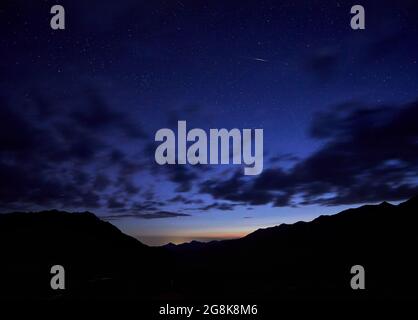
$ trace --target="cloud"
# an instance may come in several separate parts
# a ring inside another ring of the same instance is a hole
[[[127,114],[111,109],[97,91],[91,89],[86,92],[85,97],[87,101],[87,104],[81,108],[70,113],[70,117],[74,124],[84,129],[97,131],[102,129],[118,131],[130,138],[146,138],[147,136],[139,125],[139,124],[131,121]]]
[[[323,148],[295,166],[292,173],[292,179],[298,185],[298,191],[302,191],[306,199],[316,203],[316,197],[325,193],[335,193],[333,198],[318,201],[333,204],[345,204],[362,202],[386,200],[400,200],[412,195],[416,189],[418,170],[418,129],[414,120],[418,115],[418,101],[401,106],[377,106],[365,109],[356,109],[347,113],[339,111],[331,112],[326,119],[330,120],[328,125],[325,121],[321,124],[330,128],[327,132],[323,132],[321,136],[326,142]]]
[[[145,219],[171,217],[165,206],[171,204],[197,205],[201,211],[214,210],[228,211],[239,205],[262,205],[285,206],[314,204],[327,205],[351,204],[387,200],[401,200],[417,193],[418,169],[418,127],[415,120],[418,116],[418,101],[402,105],[382,105],[368,106],[363,103],[349,101],[328,112],[318,113],[312,122],[309,133],[312,139],[323,141],[322,147],[303,160],[287,155],[272,158],[271,164],[258,177],[243,177],[241,170],[215,176],[217,171],[202,171],[205,167],[183,165],[158,167],[159,175],[175,184],[176,191],[182,193],[163,203],[154,199],[158,193],[149,192],[149,200],[141,188],[153,189],[152,185],[139,187],[134,175],[144,169],[151,173],[157,172],[155,162],[151,159],[150,164],[142,163],[120,145],[115,145],[109,138],[116,131],[127,139],[142,139],[142,135],[130,126],[131,121],[128,114],[124,115],[108,106],[97,92],[88,92],[87,96],[76,98],[85,101],[70,112],[58,110],[53,101],[42,95],[34,95],[28,104],[18,104],[12,107],[7,100],[0,101],[0,145],[2,152],[0,160],[0,198],[1,208],[10,208],[17,205],[31,209],[38,206],[64,208],[104,208],[126,214],[131,212]],[[187,198],[187,193],[195,189],[202,194],[210,194],[215,202],[207,204],[203,200]],[[140,197],[146,200],[138,204]]]
[[[198,208],[198,210],[204,211],[208,211],[213,209],[223,211],[231,211],[239,204],[231,203],[221,203],[215,202],[213,203],[203,207]]]
[[[122,202],[118,200],[114,197],[110,197],[107,202],[108,204],[108,208],[111,209],[120,209],[125,207],[125,203]]]
[[[69,109],[59,109],[56,101],[34,91],[24,99],[24,103],[15,97],[0,100],[0,147],[1,151],[0,166],[0,199],[1,207],[6,209],[18,204],[20,208],[53,207],[66,209],[80,208],[99,208],[106,202],[113,208],[117,203],[105,192],[111,185],[116,189],[114,194],[131,195],[139,193],[139,188],[132,180],[132,175],[143,168],[141,164],[132,161],[126,153],[113,147],[113,142],[109,139],[115,131],[128,139],[138,140],[144,137],[140,127],[136,126],[128,115],[111,109],[100,96],[100,94],[90,89],[83,95],[74,98],[71,103],[76,106]],[[68,101],[61,101],[61,105],[65,105]],[[103,153],[108,155],[104,160]],[[13,100],[13,106],[8,102]],[[112,166],[120,170],[111,169]]]
[[[105,175],[101,173],[100,173],[96,175],[96,176],[93,183],[93,188],[98,191],[103,191],[109,187],[111,183],[111,180]]]
[[[273,195],[267,191],[260,191],[253,188],[253,183],[247,183],[242,176],[241,171],[237,171],[228,179],[224,180],[214,179],[208,180],[200,184],[200,192],[210,194],[215,199],[229,200],[235,202],[242,202],[253,205],[267,204],[273,200]]]
[[[168,200],[168,202],[173,203],[180,203],[188,205],[193,204],[202,204],[204,201],[200,199],[189,199],[181,195],[178,195]]]
[[[168,211],[156,211],[158,212],[146,213],[131,213],[117,214],[102,216],[100,217],[106,220],[117,220],[125,218],[146,219],[162,219],[166,218],[185,217],[190,216],[189,214],[172,212]]]
[[[191,190],[192,188],[193,183],[198,177],[196,173],[191,170],[188,166],[182,165],[178,165],[174,166],[166,166],[167,178],[168,176],[169,180],[177,184],[176,192],[187,192]]]
[[[213,198],[246,203],[253,205],[270,203],[276,206],[285,206],[299,204],[343,205],[388,200],[403,200],[417,193],[418,173],[418,127],[415,119],[418,119],[418,101],[403,105],[361,107],[337,108],[327,113],[318,114],[310,129],[311,137],[325,141],[322,148],[306,158],[299,161],[288,171],[278,167],[267,169],[253,180],[245,181],[237,173],[224,180],[209,180],[201,185],[200,192],[210,194]],[[294,203],[296,196],[301,197],[301,201]]]
[[[279,154],[269,158],[269,162],[272,164],[279,163],[291,163],[300,160],[300,158],[294,155],[290,154]]]

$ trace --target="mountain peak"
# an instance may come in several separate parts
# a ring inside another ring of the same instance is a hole
[[[175,248],[176,246],[177,245],[172,242],[170,242],[162,246],[164,248]]]
[[[400,205],[401,207],[405,207],[405,206],[407,207],[418,208],[418,195],[416,195],[414,196],[408,200],[404,202],[403,201]]]
[[[379,206],[382,207],[389,207],[387,208],[391,207],[393,207],[395,206],[390,203],[386,201],[384,201],[380,203]]]

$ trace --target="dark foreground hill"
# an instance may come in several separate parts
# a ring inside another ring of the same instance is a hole
[[[355,209],[351,209],[332,216],[322,216],[311,222],[300,222],[290,225],[283,224],[275,227],[258,230],[241,239],[208,243],[206,244],[194,243],[168,247],[178,263],[178,270],[186,270],[179,275],[179,282],[191,291],[195,290],[197,278],[190,277],[187,270],[193,270],[197,275],[204,274],[204,278],[199,278],[199,285],[205,287],[207,292],[217,292],[218,296],[228,296],[276,299],[324,298],[329,299],[397,298],[418,297],[418,260],[415,253],[418,247],[418,198],[414,198],[395,207],[385,202],[377,206],[368,205]],[[366,291],[355,291],[351,289],[350,282],[351,277],[350,270],[352,265],[363,265],[366,272]]]
[[[163,255],[158,249],[154,250],[135,239],[124,234],[111,224],[101,220],[91,213],[70,213],[53,210],[44,212],[0,214],[0,240],[1,248],[0,281],[0,297],[28,297],[45,298],[66,297],[93,297],[102,298],[147,297],[154,294],[154,287],[162,287],[161,282],[165,282],[164,277],[150,278],[148,273],[152,272],[159,273],[159,266],[164,266]],[[66,272],[66,291],[54,291],[50,289],[50,270],[53,265],[63,265]]]
[[[264,300],[287,299],[357,299],[380,298],[418,298],[418,263],[416,257],[418,238],[417,226],[418,198],[414,198],[397,206],[385,203],[348,210],[332,216],[323,216],[312,221],[261,229],[241,239],[206,243],[194,243],[158,248],[148,247],[121,232],[111,224],[102,221],[90,213],[67,213],[55,211],[36,213],[16,213],[0,215],[0,242],[1,246],[0,283],[0,297],[75,298],[126,298],[159,300],[172,299],[253,299]],[[54,291],[49,288],[50,268],[54,263],[66,267],[67,287],[65,291]],[[350,286],[350,270],[353,265],[362,265],[366,272],[366,291],[352,290]]]

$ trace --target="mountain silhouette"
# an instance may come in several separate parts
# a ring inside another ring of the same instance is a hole
[[[152,294],[152,285],[147,275],[151,271],[158,272],[158,264],[154,263],[163,256],[158,249],[154,250],[135,239],[123,233],[110,223],[101,220],[90,212],[72,213],[52,210],[43,212],[0,214],[0,242],[2,246],[2,263],[0,267],[0,297],[24,297],[53,298],[59,296],[94,297],[113,297],[118,298],[131,295],[140,296]],[[50,270],[52,265],[63,265],[68,278],[66,291],[54,291],[50,289]],[[140,286],[135,287],[135,281],[140,281]],[[158,279],[151,282],[158,284]]]
[[[211,269],[210,277],[206,277],[203,281],[208,292],[218,291],[227,296],[262,298],[270,299],[279,298],[383,298],[416,297],[418,264],[413,253],[418,244],[417,224],[418,198],[416,197],[397,206],[384,202],[379,205],[366,205],[356,209],[350,209],[332,216],[321,216],[310,222],[299,222],[290,225],[285,224],[265,229],[260,229],[239,240],[215,241],[205,244],[185,244],[169,248],[177,259],[179,271],[189,266],[198,274]],[[350,286],[350,267],[360,264],[366,269],[366,290],[361,292],[352,290]],[[193,279],[185,273],[180,281],[193,287]],[[217,277],[221,277],[226,282],[216,281]]]
[[[321,216],[310,222],[299,222],[258,230],[240,239],[204,243],[195,241],[179,245],[170,244],[162,247],[148,247],[137,240],[124,234],[111,224],[101,220],[91,213],[70,213],[55,211],[32,213],[13,213],[0,215],[0,241],[2,248],[2,262],[0,266],[0,298],[69,299],[73,298],[140,299],[150,299],[156,301],[198,299],[252,299],[265,300],[288,299],[344,299],[417,298],[418,266],[415,256],[418,243],[417,223],[418,196],[405,202],[395,206],[385,202],[378,205],[367,205],[328,216]],[[66,291],[52,291],[49,286],[51,265],[64,265],[66,272]],[[351,268],[354,264],[363,266],[366,273],[366,290],[352,290],[350,286]]]

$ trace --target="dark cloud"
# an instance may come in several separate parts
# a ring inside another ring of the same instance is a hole
[[[13,98],[13,107],[6,98],[0,101],[0,147],[1,151],[0,166],[0,205],[5,208],[18,204],[22,207],[52,207],[72,209],[76,207],[87,208],[99,208],[102,197],[111,208],[121,208],[113,199],[103,192],[111,185],[111,178],[106,174],[100,172],[99,165],[104,173],[108,169],[106,165],[119,167],[119,174],[115,186],[116,192],[126,196],[138,193],[139,189],[130,178],[132,174],[142,169],[141,165],[128,159],[127,155],[120,150],[114,149],[109,138],[113,132],[119,132],[129,139],[144,138],[140,128],[130,120],[129,116],[116,111],[112,111],[98,93],[91,90],[80,97],[74,97],[75,111],[68,112],[57,108],[56,101],[33,90],[23,101]],[[104,153],[110,154],[110,159],[105,164],[100,157]]]
[[[149,169],[151,174],[155,176],[162,177],[167,180],[175,184],[175,191],[183,193],[191,191],[195,182],[197,181],[199,176],[191,165],[167,165],[161,166],[156,163],[154,157],[154,150],[153,144],[148,144],[145,149],[147,150],[145,157],[147,157],[148,163],[147,169]],[[152,151],[152,158],[149,156]]]
[[[81,200],[79,204],[76,204],[77,208],[78,207],[97,208],[101,206],[99,202],[100,200],[100,196],[96,193],[93,191],[86,191],[88,192],[83,192],[80,197]]]
[[[96,132],[103,129],[110,130],[119,131],[131,138],[146,138],[147,136],[143,131],[139,123],[133,123],[126,113],[116,111],[109,107],[105,101],[96,90],[87,90],[86,95],[87,104],[81,109],[71,112],[70,117],[76,126],[89,130],[93,130]]]
[[[126,194],[131,196],[139,193],[140,189],[140,188],[135,185],[134,184],[132,181],[125,181],[123,185],[123,190],[124,190]]]
[[[187,192],[191,190],[192,188],[193,183],[198,177],[196,173],[191,170],[188,166],[182,165],[176,165],[174,166],[168,166],[167,169],[167,175],[170,181],[171,181],[177,184],[176,192]]]
[[[203,207],[201,207],[197,210],[205,211],[214,210],[212,209],[223,211],[231,211],[239,204],[231,203],[221,203],[215,202],[213,203]]]
[[[123,171],[118,177],[115,186],[126,194],[126,195],[131,196],[137,194],[139,194],[140,190],[140,189],[133,181],[131,174],[127,173],[123,174]]]
[[[283,162],[295,162],[299,160],[300,160],[300,158],[294,155],[290,154],[279,154],[269,158],[269,162],[272,164]]]
[[[180,203],[188,205],[191,204],[202,204],[204,201],[200,199],[189,199],[181,195],[178,195],[168,200],[168,202],[173,203]]]
[[[257,205],[266,204],[272,201],[274,197],[270,192],[253,188],[252,183],[245,182],[241,171],[239,171],[234,173],[230,179],[225,180],[211,179],[200,184],[200,192],[209,194],[216,199],[222,199],[237,202],[242,202],[253,205]]]
[[[271,203],[275,206],[284,206],[293,205],[292,198],[297,195],[303,197],[299,204],[341,205],[388,200],[400,200],[405,199],[417,193],[418,171],[418,127],[415,120],[418,116],[418,101],[400,106],[377,106],[366,108],[338,108],[328,113],[322,113],[313,122],[310,132],[313,138],[324,140],[324,146],[305,159],[299,161],[288,171],[278,168],[268,169],[252,181],[245,182],[241,176],[234,174],[229,179],[207,181],[201,185],[201,192],[211,194],[214,198],[246,203],[251,205]]]
[[[0,100],[1,107],[0,108],[0,144],[2,152],[15,152],[17,155],[30,149],[39,147],[39,143],[43,138],[44,132],[34,126],[26,119],[19,115],[17,111],[9,106],[7,101],[3,100]]]
[[[326,193],[336,194],[329,199],[318,201],[333,204],[344,204],[370,201],[372,197],[376,200],[400,200],[412,195],[414,191],[418,174],[418,128],[413,119],[418,116],[418,101],[402,106],[379,106],[366,109],[360,109],[345,113],[330,114],[326,119],[333,119],[328,126],[330,130],[323,132],[321,137],[327,141],[323,148],[305,160],[296,165],[292,174],[292,178],[308,200]],[[326,121],[321,124],[327,126]]]
[[[333,205],[404,199],[416,193],[416,182],[418,178],[418,131],[415,121],[418,117],[418,102],[397,106],[377,106],[367,107],[357,102],[349,102],[329,112],[316,114],[309,131],[312,138],[325,142],[320,149],[305,159],[297,159],[289,155],[275,157],[272,168],[263,170],[262,174],[252,179],[243,176],[240,170],[225,179],[212,178],[199,183],[199,175],[195,168],[187,165],[158,167],[161,174],[177,186],[176,191],[184,193],[190,191],[197,184],[201,193],[210,194],[215,200],[226,200],[232,203],[217,202],[198,208],[204,211],[212,209],[230,210],[237,204],[287,206],[295,204],[295,195],[302,197],[298,204],[312,204]],[[74,114],[71,121],[80,121],[82,127],[71,126],[65,119],[55,116],[53,122],[35,122],[23,112],[18,112],[3,100],[0,112],[0,143],[2,151],[0,162],[0,199],[2,206],[17,204],[31,206],[99,208],[102,202],[110,209],[127,210],[131,206],[120,201],[139,194],[141,190],[132,179],[135,173],[144,169],[144,165],[130,159],[128,155],[108,144],[104,137],[97,134],[96,129],[114,128],[112,123],[124,123],[124,117],[99,107],[102,113],[97,119],[90,110],[84,113]],[[97,165],[97,158],[104,150],[109,164],[118,168],[113,179],[95,169],[87,171],[86,166]],[[152,192],[152,197],[132,210],[137,213],[141,210],[158,211],[165,204],[154,200]],[[187,205],[202,204],[202,200],[189,199],[182,195],[178,195],[167,202]],[[285,169],[274,164],[285,161],[294,163],[292,167]],[[102,193],[112,186],[116,188],[112,195]],[[93,110],[103,103],[94,101]]]
[[[96,177],[93,183],[93,188],[98,191],[103,191],[111,184],[111,180],[105,175],[101,173],[99,173]]]
[[[109,209],[120,209],[125,207],[125,203],[124,203],[121,201],[120,201],[114,197],[110,197],[108,200],[107,204]]]
[[[72,178],[73,182],[80,186],[83,186],[87,184],[90,180],[90,175],[87,173],[77,168],[74,168],[72,172]]]
[[[159,208],[163,207],[165,204],[164,202],[160,201],[148,200],[144,200],[146,201],[138,202],[134,203],[129,210],[137,212],[150,211],[157,211],[161,210]],[[145,197],[146,199],[146,194]]]
[[[126,156],[123,152],[117,149],[113,149],[109,154],[109,159],[111,163],[115,164],[119,163],[123,160],[125,160]]]
[[[185,217],[190,216],[189,214],[172,212],[168,211],[156,211],[158,212],[146,213],[132,213],[116,214],[112,215],[102,216],[100,217],[106,220],[117,220],[125,218],[146,219],[161,219],[166,218]]]
[[[87,208],[96,208],[100,206],[99,202],[100,196],[91,190],[85,189],[70,181],[63,179],[55,174],[45,175],[45,171],[36,166],[30,165],[23,167],[16,165],[8,165],[0,161],[0,205],[5,206],[10,204],[17,203],[29,209],[35,205],[40,206],[64,208],[82,207]]]

